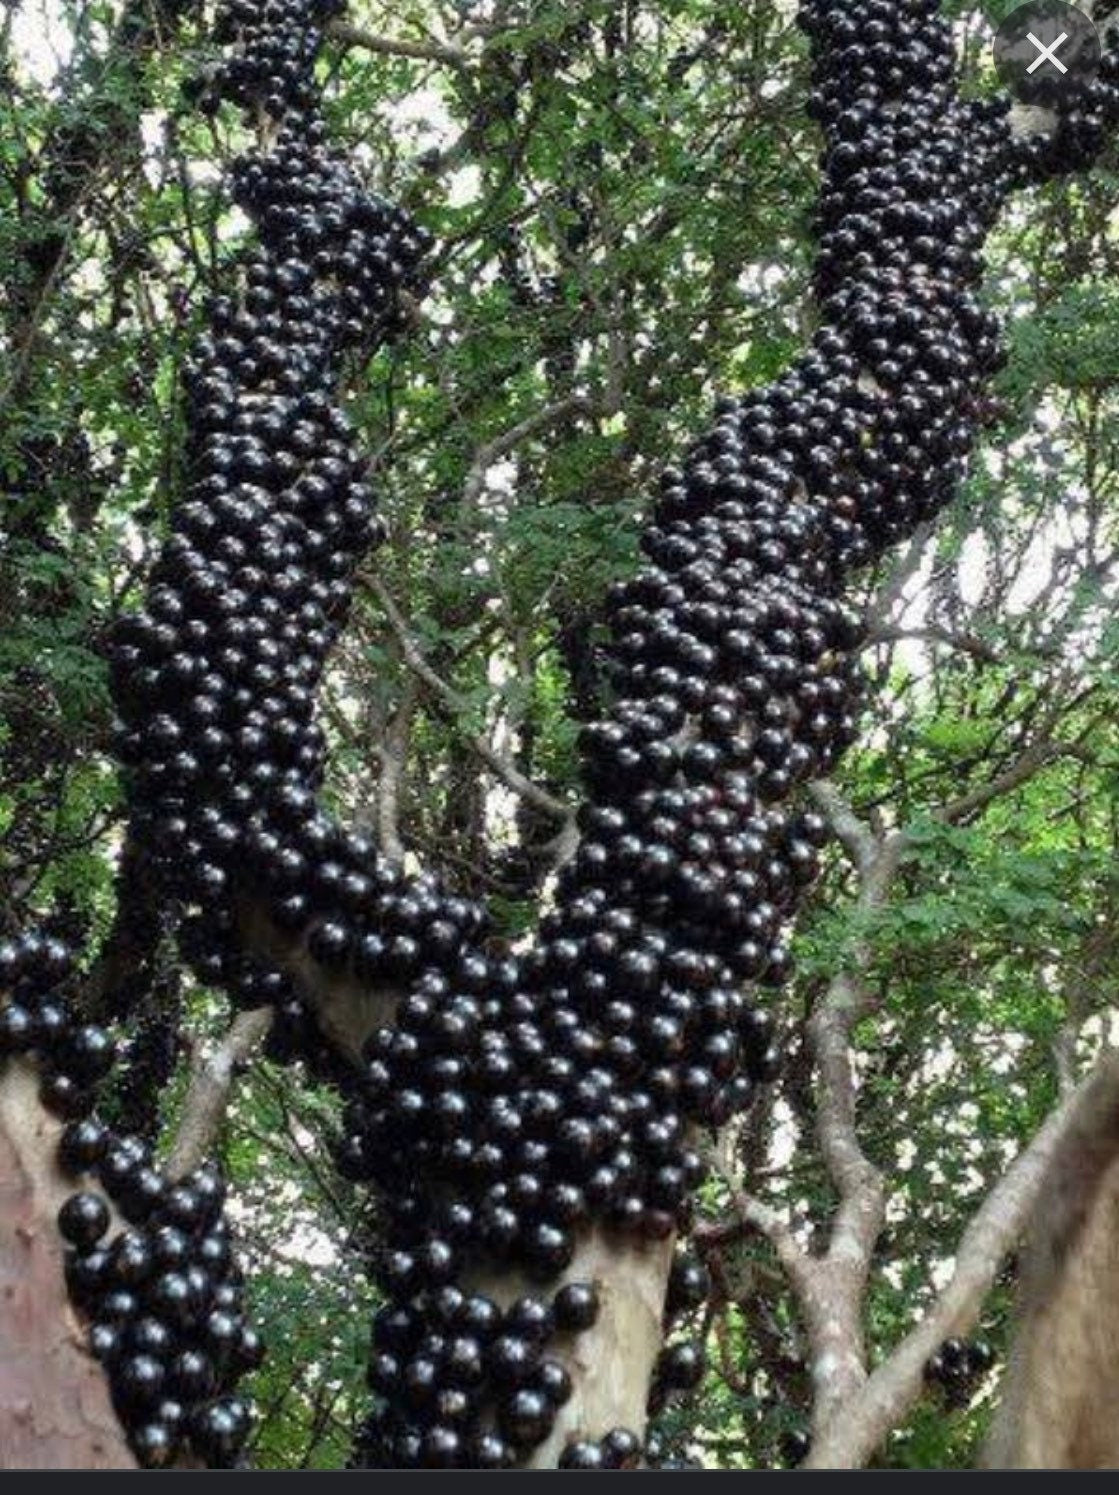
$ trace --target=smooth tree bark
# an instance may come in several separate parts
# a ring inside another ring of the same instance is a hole
[[[1050,1133],[1049,1155],[1033,1188],[1019,1202],[1030,1207],[1018,1294],[1018,1319],[995,1420],[983,1452],[985,1466],[1006,1468],[1115,1469],[1119,1463],[1119,1428],[1114,1415],[1114,1396],[1119,1374],[1119,1053],[1111,1050],[1045,1129]]]
[[[0,1469],[133,1468],[135,1463],[111,1403],[107,1379],[86,1346],[86,1326],[69,1303],[63,1270],[63,1241],[57,1226],[58,1209],[75,1188],[54,1161],[63,1124],[44,1109],[37,1094],[37,1074],[28,1062],[9,1060],[0,1076]]]
[[[1083,1175],[1086,1140],[1099,1208],[1093,1207],[1092,1239],[1086,1252],[1095,1275],[1092,1309],[1114,1329],[1110,1305],[1116,1280],[1115,1185],[1116,1147],[1115,1118],[1119,1116],[1119,1053],[1106,1052],[1075,1091],[1050,1117],[991,1191],[959,1240],[951,1279],[924,1317],[880,1365],[853,1387],[811,1446],[805,1468],[858,1468],[868,1463],[923,1393],[925,1364],[945,1339],[970,1332],[1008,1254],[1025,1232],[1035,1243],[1033,1251],[1044,1252],[1055,1195],[1062,1193],[1062,1177]],[[1099,1451],[1115,1449],[1113,1420],[1101,1405],[1114,1385],[1114,1332],[1104,1353],[1100,1335],[1089,1338],[1090,1352],[1077,1339],[1089,1300],[1076,1295],[1076,1314],[1065,1317],[1068,1301],[1048,1283],[1040,1294],[1026,1289],[1032,1304],[1027,1347],[1015,1350],[986,1462],[994,1467],[1105,1467]],[[1059,1331],[1066,1382],[1052,1355]],[[1076,1230],[1076,1220],[1062,1209],[1062,1225]],[[1106,1166],[1097,1170],[1103,1141]]]

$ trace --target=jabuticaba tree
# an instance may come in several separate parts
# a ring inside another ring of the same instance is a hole
[[[145,608],[117,629],[110,650],[134,840],[164,898],[181,912],[180,947],[200,977],[242,1007],[274,1006],[273,1052],[308,1056],[344,1090],[348,1123],[337,1166],[380,1193],[386,1234],[373,1264],[386,1299],[373,1324],[368,1377],[378,1401],[353,1455],[356,1465],[628,1467],[642,1461],[646,1409],[697,1380],[703,1363],[689,1345],[662,1351],[665,1320],[704,1292],[703,1274],[683,1250],[702,1165],[697,1140],[743,1113],[780,1060],[766,993],[788,977],[787,931],[827,831],[798,795],[857,735],[859,630],[842,606],[850,576],[934,516],[955,495],[1000,356],[997,326],[977,300],[984,237],[1013,189],[1089,163],[1119,112],[1116,59],[1036,136],[1014,129],[1008,101],[960,98],[950,29],[934,0],[807,0],[800,12],[814,55],[813,111],[825,135],[815,282],[818,322],[803,358],[771,386],[720,401],[711,428],[664,477],[642,539],[646,565],[609,596],[612,709],[584,730],[581,841],[525,954],[498,948],[483,910],[428,873],[412,874],[330,820],[319,804],[325,744],[315,721],[316,688],[351,601],[356,567],[379,537],[367,467],[338,401],[347,367],[402,327],[402,297],[423,294],[426,237],[397,210],[373,197],[327,143],[314,72],[332,7],[301,0],[234,1],[218,18],[228,60],[198,88],[201,108],[241,107],[258,146],[235,166],[231,189],[257,231],[210,310],[189,371],[188,487],[152,575]],[[176,1425],[153,1400],[128,1424],[138,1458],[234,1460],[245,1417],[231,1390],[212,1385]],[[214,1235],[218,1187],[205,1170],[185,1186],[201,1199],[187,1257]],[[63,1222],[81,1259],[102,1249],[91,1239],[97,1204],[81,1204]],[[197,1346],[203,1301],[184,1311],[186,1343],[141,1352],[156,1365]],[[96,1324],[120,1288],[108,1269],[78,1300]],[[120,1323],[153,1316],[142,1284]],[[118,1406],[119,1362],[108,1344],[104,1356]]]

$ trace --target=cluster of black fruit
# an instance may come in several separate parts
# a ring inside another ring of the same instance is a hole
[[[22,1056],[37,1061],[43,1104],[68,1122],[59,1141],[58,1161],[63,1173],[78,1179],[86,1174],[100,1186],[72,1194],[59,1209],[58,1227],[69,1247],[64,1265],[69,1295],[89,1322],[89,1348],[106,1369],[114,1404],[139,1463],[158,1468],[188,1455],[220,1468],[235,1463],[250,1427],[250,1407],[232,1392],[239,1377],[260,1362],[260,1339],[244,1320],[241,1278],[221,1216],[225,1187],[212,1168],[173,1182],[154,1167],[150,1148],[135,1137],[118,1135],[92,1115],[96,1085],[111,1069],[115,1046],[105,1029],[79,1021],[65,997],[65,982],[72,972],[71,952],[57,940],[30,933],[0,947],[0,1061]],[[109,1200],[125,1224],[105,1241],[113,1220]]]
[[[465,1291],[450,1278],[436,1235],[429,1234],[420,1268],[422,1285],[395,1297],[374,1319],[370,1386],[385,1402],[370,1418],[356,1453],[363,1466],[507,1467],[546,1438],[573,1387],[563,1360],[572,1336],[592,1328],[599,1313],[599,1294],[594,1283],[569,1277],[558,1289],[522,1296],[504,1311],[488,1295]],[[559,1467],[573,1469],[626,1469],[649,1460],[649,1451],[633,1431],[617,1426],[600,1438],[566,1442],[559,1456]],[[706,1367],[700,1345],[682,1338],[666,1346],[658,1357],[649,1396],[649,1412],[656,1413],[671,1394],[695,1389]],[[709,1286],[706,1270],[683,1253],[674,1260],[666,1303],[666,1325],[701,1301]],[[412,1251],[390,1250],[382,1262],[381,1280],[392,1294],[399,1270],[415,1277]],[[453,1238],[457,1221],[467,1220],[460,1203],[445,1204],[439,1225]]]
[[[57,939],[32,932],[0,945],[0,992],[8,998],[0,1008],[0,1061],[17,1056],[35,1056],[39,1077],[39,1092],[42,1103],[58,1117],[69,1119],[84,1116],[93,1108],[95,1087],[112,1066],[115,1057],[113,1040],[104,1028],[77,1020],[60,990],[74,969],[69,948]]]
[[[826,135],[817,281],[821,319],[805,357],[773,386],[721,403],[713,428],[671,469],[642,541],[647,564],[608,598],[616,705],[581,737],[588,801],[580,813],[581,842],[527,956],[494,953],[481,911],[426,875],[410,877],[319,810],[324,741],[313,719],[317,684],[349,605],[355,566],[378,535],[366,472],[334,393],[347,358],[395,329],[403,290],[418,283],[424,239],[397,211],[371,197],[325,143],[313,73],[326,8],[309,0],[233,0],[218,24],[235,53],[211,79],[212,96],[240,104],[264,138],[235,171],[234,189],[260,235],[197,346],[189,378],[189,481],[142,612],[119,631],[111,650],[135,827],[154,869],[189,912],[184,944],[199,973],[245,1003],[276,1002],[292,1045],[306,1019],[286,976],[244,949],[246,919],[333,974],[401,992],[393,1024],[373,1032],[349,1100],[341,1166],[383,1190],[388,1234],[378,1264],[388,1303],[374,1325],[373,1385],[382,1397],[358,1451],[367,1463],[507,1464],[546,1439],[570,1387],[557,1350],[594,1321],[596,1290],[580,1278],[577,1245],[591,1227],[659,1240],[686,1226],[701,1165],[693,1133],[742,1113],[777,1062],[772,1021],[756,995],[789,974],[785,931],[827,835],[822,818],[790,802],[807,780],[826,772],[856,733],[858,632],[838,599],[846,575],[939,510],[953,495],[999,355],[995,325],[975,300],[982,239],[1013,185],[1084,156],[1115,96],[1109,85],[1067,116],[1046,148],[1013,139],[1000,106],[956,97],[951,33],[932,0],[806,0],[800,16],[815,45],[814,109]],[[504,1311],[465,1284],[504,1269],[525,1273],[547,1290]],[[624,1465],[633,1434],[618,1430],[564,1458]],[[697,1374],[668,1355],[657,1396]],[[580,1302],[580,1323],[567,1322],[564,1294]]]
[[[924,1370],[925,1381],[939,1387],[947,1407],[957,1410],[966,1407],[971,1401],[981,1380],[991,1370],[995,1360],[994,1350],[988,1341],[982,1339],[968,1340],[951,1336],[943,1342],[926,1363]]]
[[[149,1149],[136,1138],[115,1136],[91,1118],[70,1123],[60,1141],[60,1159],[69,1172],[92,1174],[129,1224],[103,1244],[111,1222],[110,1209],[101,1192],[84,1191],[71,1196],[59,1211],[59,1228],[71,1247],[65,1269],[71,1297],[90,1319],[89,1347],[107,1371],[113,1402],[137,1459],[145,1467],[163,1467],[190,1454],[215,1468],[235,1466],[251,1426],[250,1405],[234,1391],[240,1376],[260,1364],[262,1348],[257,1333],[244,1321],[241,1272],[234,1262],[228,1230],[220,1218],[225,1189],[217,1172],[209,1167],[172,1183],[153,1169]]]
[[[504,1310],[485,1294],[467,1292],[449,1280],[428,1289],[422,1308],[404,1301],[387,1306],[375,1319],[368,1381],[374,1392],[390,1401],[407,1420],[391,1444],[368,1434],[355,1452],[362,1465],[449,1467],[468,1462],[475,1467],[507,1467],[513,1447],[536,1444],[548,1431],[556,1409],[571,1393],[571,1380],[562,1360],[545,1349],[590,1326],[598,1311],[598,1295],[592,1283],[569,1282],[553,1296],[524,1295]],[[496,1426],[486,1426],[473,1415],[478,1389],[487,1383],[496,1397]],[[620,1430],[615,1439],[618,1468],[640,1451],[636,1438],[631,1449]]]

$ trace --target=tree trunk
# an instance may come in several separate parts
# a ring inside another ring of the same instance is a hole
[[[68,1301],[63,1270],[63,1243],[56,1224],[57,1209],[75,1189],[53,1162],[63,1124],[48,1114],[38,1099],[36,1071],[24,1061],[9,1061],[0,1076],[0,1469],[136,1468],[111,1404],[106,1376],[87,1350],[85,1332]]]
[[[982,1458],[986,1467],[1084,1469],[1119,1468],[1119,1427],[1113,1405],[1119,1378],[1119,1054],[1107,1057],[1082,1095],[1048,1165],[1026,1234],[1019,1293],[1018,1326],[1002,1385],[1000,1407]]]
[[[589,1330],[563,1337],[548,1350],[564,1361],[572,1378],[573,1393],[559,1410],[550,1436],[533,1451],[528,1467],[554,1468],[567,1442],[598,1439],[615,1427],[642,1429],[647,1419],[646,1406],[654,1365],[663,1341],[663,1304],[674,1239],[640,1245],[597,1227],[584,1235],[570,1267],[551,1288],[556,1291],[567,1281],[594,1282],[601,1302],[598,1318]],[[478,1279],[472,1286],[505,1308],[522,1295],[539,1291],[539,1284],[514,1271]]]

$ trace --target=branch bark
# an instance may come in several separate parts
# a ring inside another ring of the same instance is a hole
[[[944,1339],[954,1334],[964,1334],[973,1326],[1006,1255],[1020,1235],[1031,1211],[1039,1204],[1041,1190],[1058,1149],[1075,1133],[1085,1110],[1096,1108],[1103,1101],[1119,1106],[1119,1055],[1107,1054],[1067,1102],[1054,1112],[985,1200],[960,1239],[953,1276],[932,1309],[868,1379],[858,1395],[848,1401],[841,1414],[813,1442],[805,1468],[861,1468],[921,1395],[925,1362]]]
[[[838,840],[860,872],[869,868],[877,852],[877,840],[870,828],[858,816],[852,807],[830,780],[815,780],[809,786],[809,793],[828,821]]]
[[[933,819],[947,825],[956,825],[970,818],[996,800],[1021,787],[1040,771],[1065,754],[1066,746],[1043,737],[1032,742],[1007,769],[987,782],[945,804],[933,813]]]
[[[470,507],[477,503],[483,492],[487,474],[494,465],[530,437],[578,413],[590,413],[593,407],[585,396],[571,395],[542,407],[520,422],[478,448],[463,487],[463,506]]]
[[[470,66],[470,57],[460,48],[451,44],[432,41],[414,41],[409,39],[383,36],[358,26],[341,21],[332,21],[327,28],[327,34],[341,45],[372,52],[379,55],[428,61],[458,69]]]
[[[1016,1331],[1001,1391],[1000,1406],[982,1460],[987,1467],[1087,1469],[1115,1468],[1119,1462],[1119,1436],[1114,1415],[1114,1389],[1119,1379],[1119,1311],[1116,1294],[1119,1260],[1119,1052],[1109,1051],[1068,1108],[1068,1125],[1061,1130],[1028,1221],[1019,1277]]]
[[[360,1067],[362,1045],[377,1027],[389,1023],[402,992],[398,988],[370,986],[349,972],[328,972],[309,955],[306,932],[296,937],[279,930],[260,906],[244,902],[239,909],[239,924],[246,948],[263,961],[276,965],[290,976],[315,1015],[324,1037],[344,1059]]]
[[[9,1061],[0,1068],[0,1347],[0,1469],[136,1468],[111,1404],[106,1375],[86,1349],[85,1333],[68,1300],[63,1269],[63,1243],[56,1224],[57,1210],[76,1187],[56,1166],[58,1140],[64,1125],[44,1110],[37,1095],[37,1072],[25,1061]]]
[[[833,976],[807,1023],[808,1046],[815,1072],[816,1135],[820,1153],[838,1201],[826,1248],[820,1257],[808,1257],[769,1211],[756,1200],[750,1205],[757,1223],[773,1243],[793,1285],[805,1319],[813,1387],[813,1426],[817,1436],[845,1413],[843,1409],[867,1379],[862,1309],[873,1251],[885,1220],[885,1191],[881,1174],[862,1149],[857,1126],[857,1092],[851,1037],[856,1024],[873,1009],[874,997],[861,974],[870,957],[865,941],[859,939],[846,954],[844,967]],[[856,916],[864,918],[882,908],[888,897],[909,842],[903,831],[878,836],[858,816],[833,784],[816,780],[810,790],[854,864],[857,873]]]
[[[770,1243],[796,1294],[803,1301],[815,1291],[815,1261],[797,1240],[787,1219],[777,1210],[762,1200],[731,1186],[731,1206],[737,1219],[731,1227],[718,1223],[698,1226],[694,1234],[695,1243],[702,1251],[748,1232],[756,1232]]]
[[[429,664],[402,614],[382,581],[375,575],[368,574],[365,580],[380,602],[390,626],[399,643],[405,663],[437,698],[452,716],[462,715],[468,709],[467,704],[455,689],[440,677]],[[554,819],[566,822],[572,818],[573,808],[552,795],[524,775],[511,761],[495,750],[482,734],[468,734],[467,741],[474,752],[497,777],[536,808]]]
[[[595,1282],[601,1307],[593,1327],[556,1344],[556,1351],[572,1375],[573,1394],[559,1410],[551,1434],[532,1453],[529,1468],[554,1468],[565,1445],[572,1440],[601,1438],[611,1427],[642,1428],[646,1420],[646,1402],[654,1365],[662,1345],[664,1297],[675,1237],[652,1243],[637,1243],[596,1226],[582,1237],[570,1266],[550,1290],[555,1291],[567,1281]],[[524,1294],[539,1292],[539,1285],[519,1272],[482,1273],[471,1285],[505,1307]]]
[[[866,646],[909,640],[940,644],[959,651],[984,664],[998,664],[1003,661],[997,650],[974,634],[957,632],[934,624],[909,628],[898,625],[882,624],[874,629],[865,640]]]
[[[416,681],[412,680],[406,684],[400,701],[389,723],[380,751],[381,769],[377,786],[376,817],[378,842],[385,855],[398,864],[404,861],[405,849],[400,830],[400,794],[403,783],[413,720],[417,704],[418,692]]]
[[[774,1245],[805,1317],[814,1390],[812,1466],[825,1467],[864,1461],[919,1393],[925,1360],[947,1335],[964,1327],[970,1304],[976,1314],[1008,1242],[1020,1227],[1070,1111],[1067,1105],[1059,1110],[976,1216],[962,1240],[958,1272],[938,1307],[879,1369],[868,1377],[863,1336],[863,1305],[874,1245],[884,1222],[885,1198],[882,1177],[863,1151],[857,1129],[857,1093],[850,1036],[857,1022],[873,1009],[873,995],[860,975],[870,952],[857,940],[808,1021],[807,1035],[816,1073],[817,1138],[821,1155],[840,1201],[823,1256],[813,1258],[799,1246],[780,1217],[756,1200],[738,1208]],[[855,866],[859,882],[854,909],[864,916],[881,908],[887,900],[910,840],[905,828],[877,837],[830,782],[817,782],[810,790]],[[935,811],[935,818],[949,825],[965,819],[1024,784],[1065,750],[1044,732],[1002,774]],[[1100,1067],[1098,1085],[1114,1081],[1114,1064]]]
[[[221,1041],[209,1051],[199,1051],[194,1062],[177,1133],[164,1165],[170,1177],[178,1178],[192,1171],[202,1163],[218,1135],[229,1103],[238,1069],[264,1040],[272,1022],[275,1010],[269,1006],[238,1013]]]

